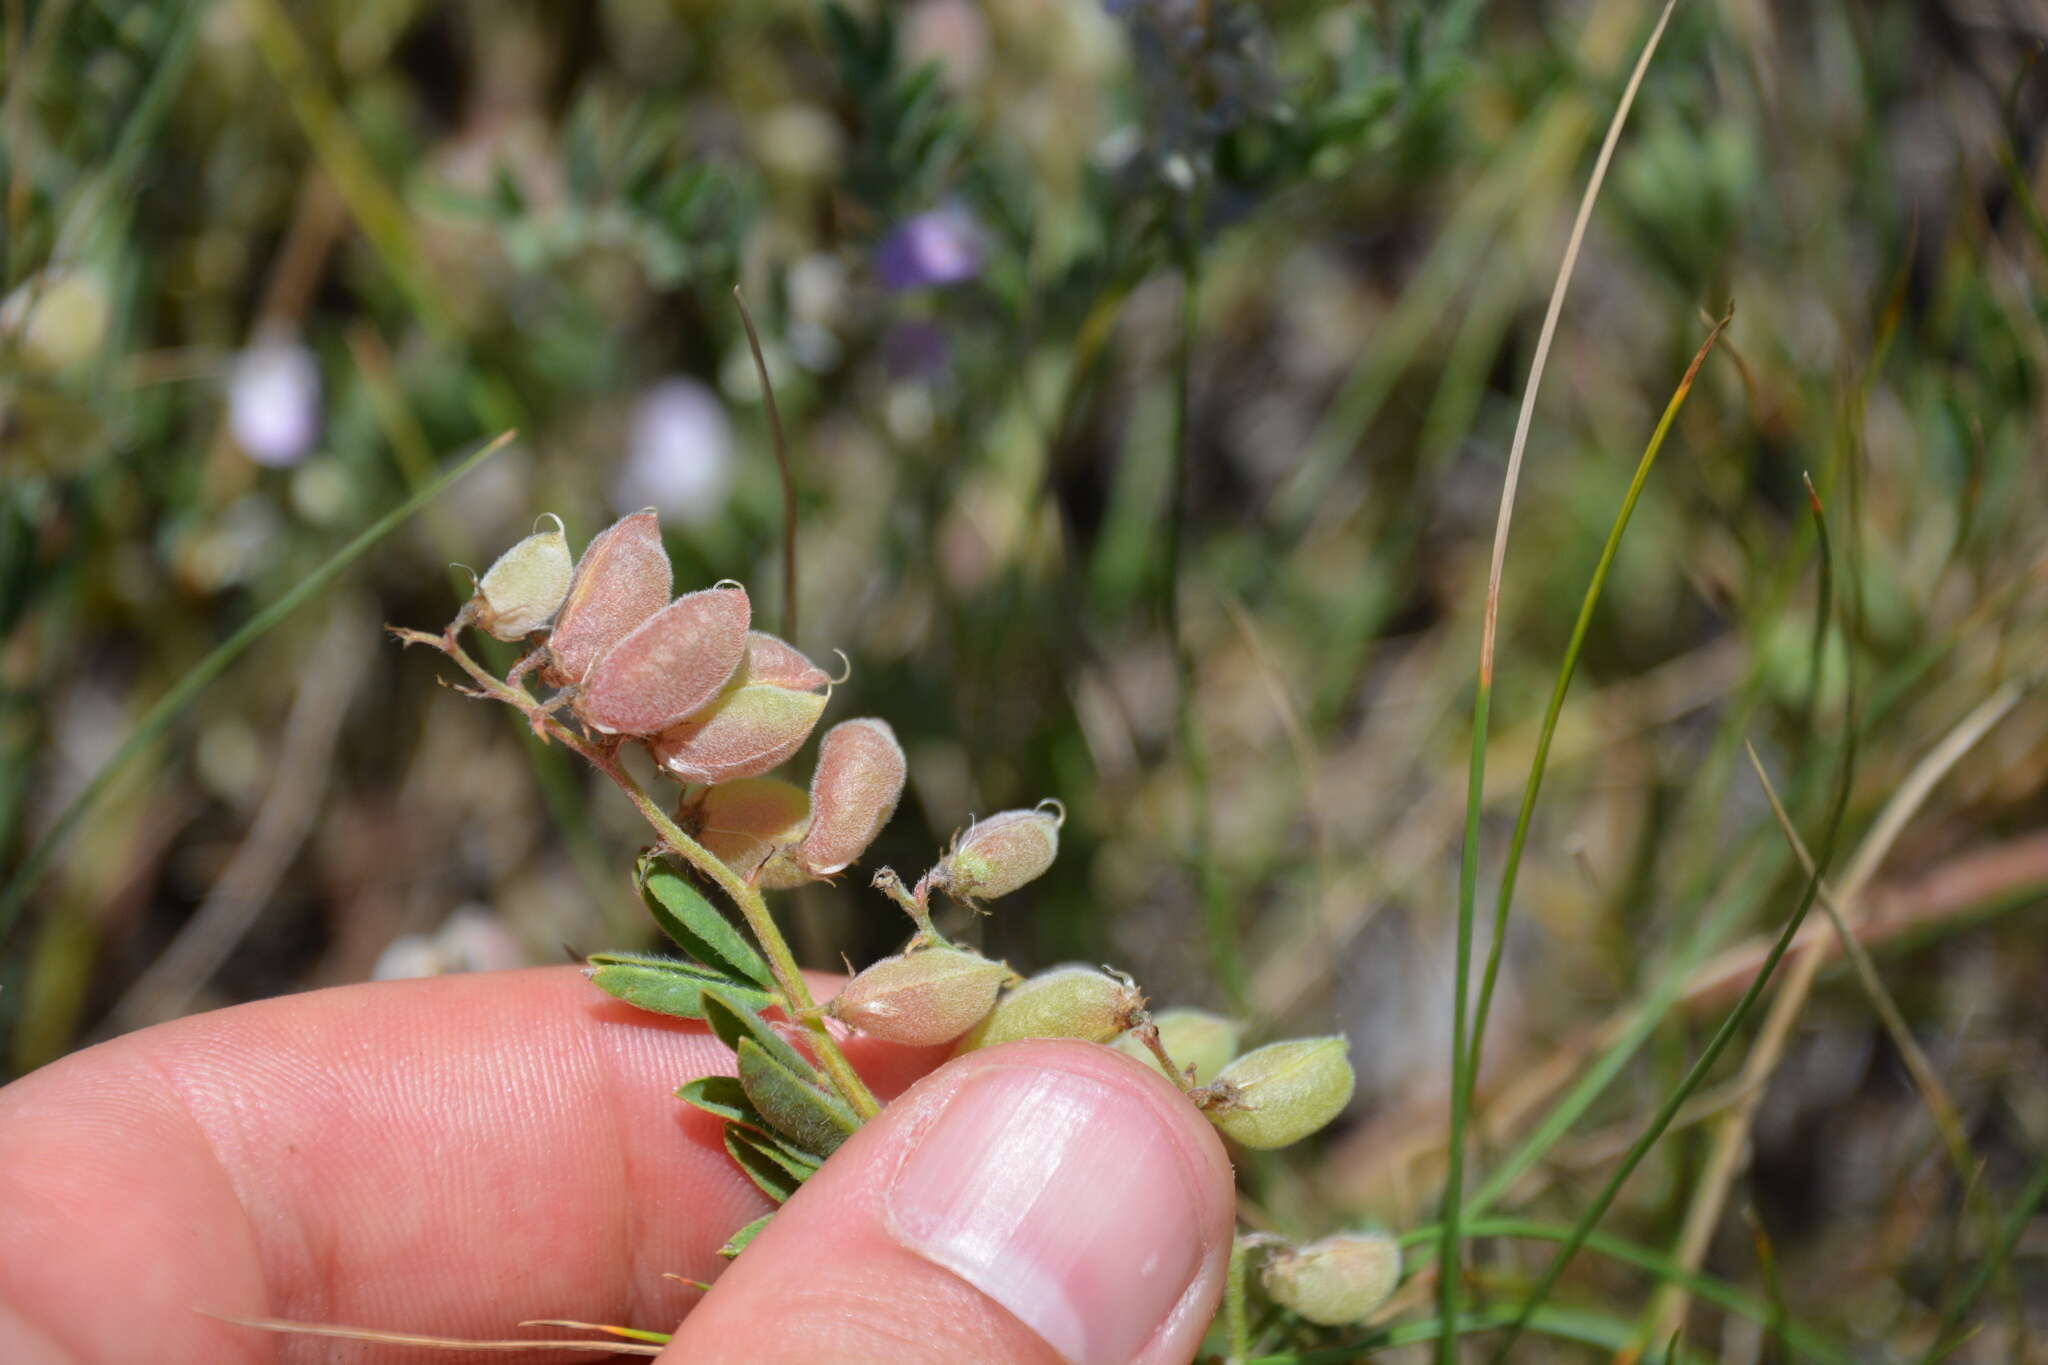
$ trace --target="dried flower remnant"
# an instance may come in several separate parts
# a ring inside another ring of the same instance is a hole
[[[751,607],[744,589],[722,586],[686,594],[659,610],[611,647],[590,669],[573,703],[580,720],[601,733],[651,737],[670,729],[712,703],[738,674],[747,655]]]
[[[827,1012],[858,1030],[884,1040],[914,1046],[938,1045],[953,1040],[987,1016],[1003,984],[1014,976],[1007,967],[964,950],[941,946],[884,958],[855,975],[826,1007]]]
[[[905,783],[908,764],[889,724],[876,718],[858,718],[835,725],[823,738],[809,793],[813,820],[798,849],[797,862],[814,877],[828,877],[843,871],[864,853],[894,813]]]
[[[1342,1326],[1366,1322],[1391,1296],[1400,1279],[1401,1255],[1398,1240],[1383,1232],[1341,1233],[1295,1248],[1276,1250],[1261,1270],[1261,1283],[1272,1300],[1320,1326]]]
[[[1207,1091],[1208,1115],[1220,1132],[1245,1146],[1262,1150],[1287,1146],[1318,1131],[1343,1111],[1353,1092],[1356,1079],[1348,1059],[1348,1041],[1341,1035],[1279,1042],[1254,1050],[1224,1067]]]
[[[742,877],[753,877],[773,855],[799,841],[810,821],[811,802],[804,790],[778,778],[754,777],[723,783],[705,789],[679,813],[682,825],[707,849]]]
[[[574,569],[566,537],[558,520],[554,529],[533,533],[500,555],[480,579],[469,609],[478,627],[499,640],[514,641],[547,627],[565,599]]]
[[[986,1019],[961,1043],[961,1052],[1031,1038],[1067,1038],[1104,1044],[1129,1027],[1138,1017],[1144,1003],[1142,995],[1128,977],[1080,964],[1068,964],[1038,973],[1006,992]]]
[[[556,618],[540,673],[544,682],[558,688],[580,683],[607,651],[669,603],[673,572],[661,541],[658,520],[653,512],[644,510],[619,520],[592,540],[577,563],[568,594]]]
[[[974,824],[957,839],[952,850],[929,875],[930,884],[968,902],[1005,897],[1046,872],[1055,860],[1064,811],[1055,803],[1042,803],[1038,809],[1004,811]],[[1054,806],[1054,813],[1044,809],[1047,804]]]

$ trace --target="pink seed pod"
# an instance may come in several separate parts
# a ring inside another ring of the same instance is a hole
[[[699,842],[741,877],[750,877],[777,851],[791,846],[802,837],[810,816],[810,800],[803,790],[779,778],[757,777],[723,783],[706,789],[683,814]]]
[[[765,682],[796,690],[815,691],[829,687],[833,680],[809,658],[780,638],[761,631],[751,631],[747,636],[746,679],[751,682]]]
[[[1058,831],[1065,814],[1054,801],[1033,809],[1005,811],[979,821],[959,836],[950,852],[931,873],[932,883],[959,899],[973,901],[998,898],[1012,892],[1043,874],[1051,865],[1057,853]],[[1044,809],[1050,804],[1058,814]]]
[[[889,725],[878,718],[857,718],[837,724],[823,737],[809,792],[813,819],[798,851],[796,861],[816,878],[828,877],[845,869],[862,855],[894,813],[905,783],[907,768],[904,754]]]
[[[743,682],[726,688],[710,705],[660,734],[650,746],[656,759],[669,774],[684,781],[715,784],[763,774],[788,759],[799,749],[821,716],[827,700],[825,695],[762,683]]]
[[[574,701],[575,712],[589,727],[604,733],[643,736],[656,735],[680,723],[712,702],[737,674],[746,654],[750,603],[744,590],[736,586],[712,588],[686,594],[655,613],[613,646],[591,667]]]
[[[673,573],[661,540],[656,514],[649,511],[630,514],[592,539],[579,561],[549,640],[548,657],[541,670],[542,681],[557,688],[579,683],[606,652],[669,602]]]
[[[853,977],[839,995],[825,1005],[826,1013],[873,1037],[910,1046],[931,1046],[951,1041],[981,1021],[994,1005],[999,988],[1013,976],[1007,966],[952,947],[934,947],[881,959]]]
[[[530,535],[502,553],[478,581],[471,612],[478,627],[499,640],[516,641],[547,626],[566,598],[572,575],[572,563],[567,541],[558,520],[554,529]]]

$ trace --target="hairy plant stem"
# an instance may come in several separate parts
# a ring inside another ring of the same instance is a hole
[[[808,1029],[821,1066],[837,1090],[863,1119],[877,1116],[881,1107],[838,1047],[761,893],[688,835],[618,762],[616,745],[595,744],[561,726],[548,713],[549,705],[491,675],[462,649],[452,629],[440,635],[391,627],[392,634],[406,644],[426,644],[446,654],[477,683],[481,695],[520,708],[544,738],[555,740],[585,759],[618,786],[655,831],[663,845],[721,888],[737,906],[767,960],[788,1014]]]

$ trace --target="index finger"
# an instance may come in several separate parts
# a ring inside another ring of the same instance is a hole
[[[713,1279],[723,1239],[769,1206],[724,1156],[717,1122],[674,1099],[677,1084],[731,1069],[732,1056],[699,1025],[651,1017],[600,996],[572,967],[330,989],[189,1018],[116,1039],[35,1072],[0,1093],[0,1359],[90,1364],[148,1356],[166,1362],[253,1362],[290,1358],[310,1346],[222,1323],[197,1312],[283,1317],[452,1336],[505,1337],[520,1319],[559,1316],[667,1327],[695,1296],[663,1274]],[[853,1039],[848,1052],[884,1095],[900,1090],[940,1056]]]

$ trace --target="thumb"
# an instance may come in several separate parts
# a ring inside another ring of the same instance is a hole
[[[1107,1048],[1072,1042],[1029,1041],[973,1052],[926,1077],[845,1143],[772,1220],[683,1323],[661,1362],[883,1362],[887,1365],[972,1361],[1000,1365],[1183,1365],[1192,1359],[1222,1292],[1234,1216],[1232,1169],[1210,1125],[1162,1076]]]

